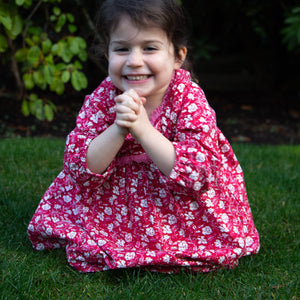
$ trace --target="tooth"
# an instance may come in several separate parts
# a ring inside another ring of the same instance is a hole
[[[143,80],[147,79],[147,76],[127,76],[128,79],[134,81]]]

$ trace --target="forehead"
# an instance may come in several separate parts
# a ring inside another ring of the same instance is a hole
[[[142,37],[146,40],[150,39],[151,40],[159,40],[168,43],[169,41],[166,32],[160,28],[156,26],[139,25],[134,22],[127,16],[122,16],[119,21],[114,27],[111,31],[110,36],[110,43],[117,40],[131,41],[137,38],[141,39]]]

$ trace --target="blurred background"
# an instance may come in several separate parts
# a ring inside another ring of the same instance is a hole
[[[190,30],[190,50],[193,55],[193,69],[198,82],[205,92],[208,100],[217,113],[218,125],[230,141],[252,143],[287,144],[300,144],[300,0],[294,0],[196,0],[182,0],[181,2],[189,16]],[[21,0],[7,1],[3,0],[0,4],[0,109],[0,134],[2,138],[21,136],[51,136],[64,137],[74,128],[76,117],[86,95],[91,93],[107,75],[105,60],[94,50],[93,45],[101,41],[95,20],[95,15],[102,1],[64,0]]]

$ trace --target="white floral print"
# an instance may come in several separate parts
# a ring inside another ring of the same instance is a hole
[[[28,234],[35,250],[52,249],[65,246],[68,263],[81,272],[93,272],[119,268],[139,267],[161,272],[177,272],[181,267],[194,271],[205,272],[225,266],[231,268],[235,266],[241,256],[259,252],[259,237],[253,222],[247,198],[242,170],[227,140],[217,127],[215,114],[208,104],[201,88],[190,80],[190,73],[181,69],[175,72],[174,77],[161,105],[154,111],[150,120],[154,127],[173,143],[176,154],[176,160],[169,178],[163,175],[131,135],[127,136],[123,146],[104,174],[93,174],[87,167],[85,156],[90,142],[115,121],[114,98],[119,92],[108,77],[91,95],[86,97],[85,102],[78,116],[75,129],[67,137],[63,170],[54,181],[44,195],[28,227]]]

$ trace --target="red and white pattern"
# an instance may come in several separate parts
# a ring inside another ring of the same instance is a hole
[[[38,250],[65,247],[68,261],[73,267],[83,272],[92,272],[118,268],[139,267],[162,272],[175,272],[183,267],[190,270],[206,272],[223,266],[234,267],[240,257],[259,252],[259,237],[253,222],[247,198],[242,170],[228,142],[216,125],[215,113],[208,104],[202,89],[191,81],[189,73],[184,70],[177,70],[161,105],[152,113],[151,124],[171,141],[176,149],[176,161],[169,177],[163,175],[141,147],[129,134],[117,156],[103,175],[94,174],[87,168],[86,153],[90,142],[115,121],[114,97],[119,93],[108,77],[91,95],[86,97],[85,102],[78,116],[76,128],[69,134],[66,144],[63,170],[45,193],[28,227],[28,233],[34,248]]]

